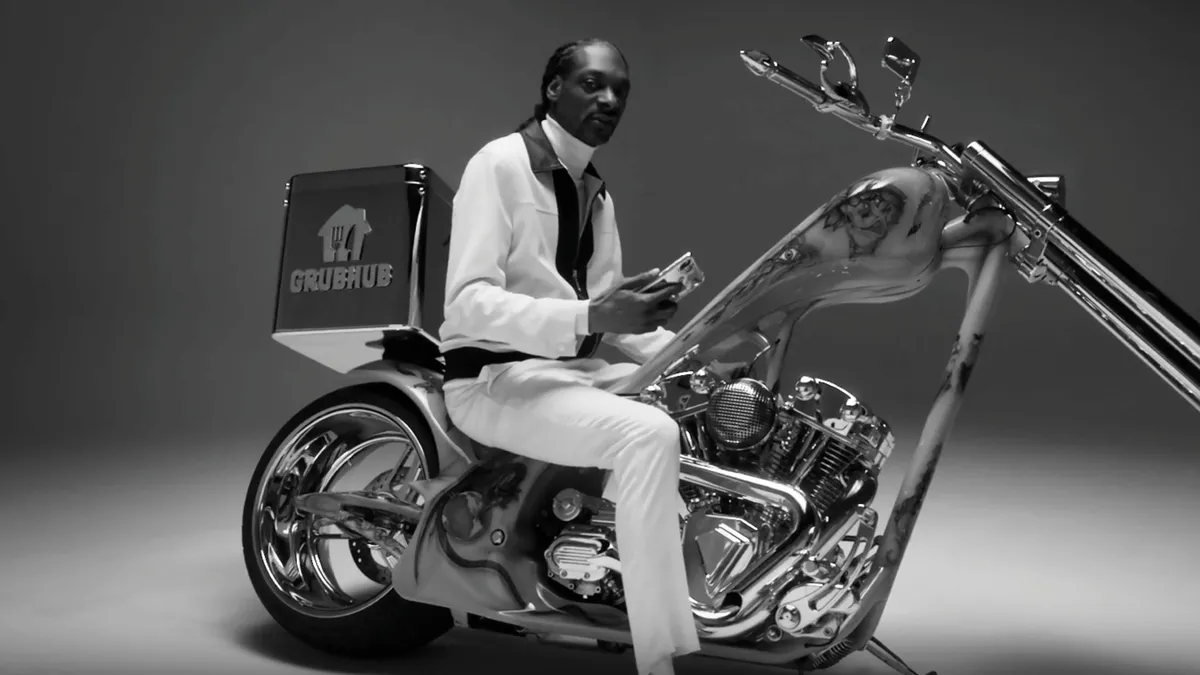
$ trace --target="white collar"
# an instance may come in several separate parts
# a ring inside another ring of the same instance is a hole
[[[596,149],[584,143],[565,130],[558,121],[548,115],[541,121],[541,126],[560,161],[575,180],[580,180]]]

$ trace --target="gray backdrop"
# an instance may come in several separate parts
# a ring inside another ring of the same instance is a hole
[[[798,40],[808,32],[844,41],[860,61],[863,87],[877,108],[890,107],[894,81],[877,65],[885,38],[899,35],[926,59],[904,121],[933,114],[932,131],[949,140],[984,139],[1023,171],[1067,174],[1070,211],[1189,312],[1199,313],[1195,194],[1195,25],[1186,3],[885,1],[728,3],[709,0],[581,3],[545,0],[470,2],[142,2],[0,3],[1,163],[6,245],[4,276],[4,505],[23,517],[5,519],[5,563],[50,576],[52,555],[90,555],[88,566],[57,568],[46,588],[10,573],[11,626],[34,631],[33,608],[62,587],[61,607],[117,608],[93,581],[107,573],[163,583],[162,607],[136,620],[149,635],[184,606],[210,607],[214,627],[262,619],[240,568],[237,532],[241,496],[262,446],[293,411],[341,382],[337,376],[270,340],[285,180],[295,173],[416,161],[430,164],[454,186],[470,154],[530,115],[546,58],[561,41],[594,34],[616,42],[628,57],[635,87],[626,120],[596,161],[615,193],[630,272],[664,264],[687,249],[695,253],[711,280],[681,310],[676,327],[788,229],[846,184],[878,168],[907,164],[910,153],[856,131],[746,71],[736,51],[756,47],[815,79],[818,60]],[[926,657],[947,646],[937,631],[1006,617],[1014,631],[1037,630],[1050,602],[1063,609],[1054,626],[1096,639],[1090,622],[1124,631],[1122,639],[1159,650],[1168,647],[1163,611],[1177,611],[1178,635],[1195,635],[1193,571],[1196,539],[1185,519],[1196,510],[1195,412],[1060,292],[1013,278],[1007,280],[967,398],[885,627],[922,637]],[[901,448],[910,448],[942,373],[965,296],[961,276],[951,275],[900,305],[845,307],[816,315],[805,324],[788,370],[814,372],[852,388],[896,425]],[[1143,606],[1106,588],[1137,569],[1135,585],[1162,580]],[[58,651],[62,615],[45,610],[46,632],[19,644]],[[146,543],[176,526],[187,561]],[[110,615],[79,619],[76,636],[117,626]],[[126,547],[95,555],[116,524],[126,526]],[[1018,609],[1018,598],[1042,597],[1043,609]],[[103,645],[85,672],[114,655]],[[198,567],[182,578],[169,571],[188,561]]]
[[[270,333],[285,180],[294,173],[412,161],[429,163],[455,187],[465,161],[484,141],[507,132],[531,112],[545,60],[559,42],[581,35],[605,35],[626,51],[635,87],[625,122],[595,160],[613,187],[631,271],[663,264],[689,248],[712,279],[679,313],[678,325],[787,229],[845,184],[877,168],[907,163],[908,153],[812,111],[801,100],[745,71],[736,51],[757,47],[815,78],[818,61],[798,40],[811,31],[846,43],[862,64],[862,84],[876,107],[890,106],[894,81],[877,65],[884,40],[894,33],[926,59],[905,118],[911,124],[932,113],[932,131],[952,140],[984,139],[1022,170],[1068,174],[1071,212],[1191,313],[1197,312],[1192,160],[1200,137],[1188,124],[1198,99],[1188,82],[1197,64],[1182,3],[1141,3],[1139,10],[1078,2],[986,4],[954,2],[752,3],[739,10],[721,2],[610,2],[594,6],[553,2],[417,3],[367,2],[27,3],[5,5],[3,48],[9,85],[3,157],[10,255],[5,270],[10,432],[26,438],[269,432],[301,404],[339,382],[330,372],[272,343]],[[1187,432],[1196,419],[1182,401],[1059,292],[1014,279],[1005,287],[959,427],[1072,436],[1106,424],[1106,434]],[[920,419],[940,376],[962,305],[962,278],[950,274],[929,291],[897,306],[834,309],[808,320],[792,366],[838,378],[896,420]]]

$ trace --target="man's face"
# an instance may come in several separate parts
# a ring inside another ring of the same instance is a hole
[[[576,52],[573,69],[563,78],[557,78],[549,85],[547,93],[553,104],[552,115],[570,134],[590,146],[596,147],[608,143],[623,114],[630,89],[630,85],[625,63],[617,51],[606,45],[590,45]]]

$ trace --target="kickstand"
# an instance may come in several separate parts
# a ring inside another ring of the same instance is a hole
[[[876,638],[872,637],[865,646],[865,650],[885,664],[903,675],[920,675],[908,665],[897,655]],[[936,672],[931,671],[925,675],[936,675]]]

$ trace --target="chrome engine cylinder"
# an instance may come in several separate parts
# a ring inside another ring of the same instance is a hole
[[[875,474],[890,455],[894,446],[894,438],[888,424],[873,414],[848,391],[829,381],[806,376],[799,379],[794,394],[786,398],[779,407],[779,429],[762,459],[762,472],[771,479],[798,485],[819,512],[826,514],[847,493],[855,477],[861,478],[862,472],[847,471],[859,466],[869,474]]]

